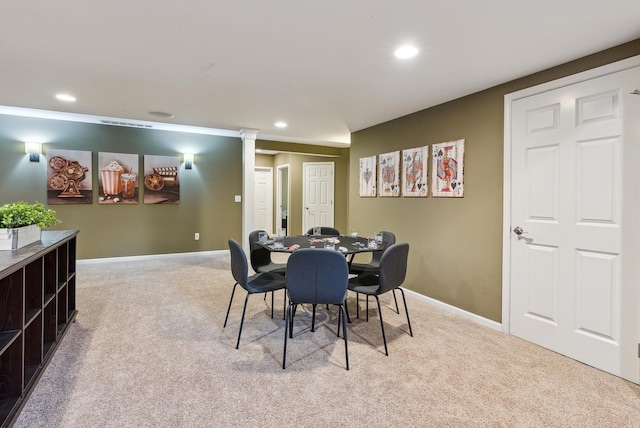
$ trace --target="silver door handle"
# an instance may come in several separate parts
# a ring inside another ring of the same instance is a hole
[[[520,227],[515,227],[513,230],[514,233],[519,236],[523,234],[524,234],[528,233],[526,232]]]

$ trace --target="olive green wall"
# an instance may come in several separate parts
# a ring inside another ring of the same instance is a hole
[[[234,196],[242,193],[242,141],[237,138],[92,124],[4,115],[0,115],[0,205],[17,200],[46,202],[46,155],[41,156],[40,163],[30,162],[24,151],[24,141],[43,141],[45,149],[83,150],[92,152],[93,204],[77,205],[52,205],[63,223],[51,229],[77,229],[81,231],[78,241],[78,257],[82,259],[217,250],[227,249],[227,239],[231,237],[241,242],[241,204],[234,201]],[[180,170],[180,205],[144,205],[141,195],[139,205],[98,205],[97,152],[139,153],[139,170],[142,171],[144,154],[179,156],[184,152],[196,153],[193,170]],[[286,162],[276,163],[274,156],[256,155],[256,165],[274,167],[286,163],[290,164],[293,231],[301,229],[302,197],[302,162],[334,161],[336,165],[335,217],[337,228],[346,225],[347,205],[348,150],[281,142],[257,141],[256,146],[270,146],[283,151],[301,150],[303,154],[286,154]],[[304,152],[328,154],[336,158],[310,155]],[[194,232],[200,233],[200,241],[194,241]]]
[[[398,242],[410,242],[409,266],[405,286],[414,291],[494,321],[501,322],[502,266],[502,232],[504,95],[515,91],[640,54],[640,39],[630,43],[551,69],[354,133],[351,138],[349,209],[349,227],[355,227],[361,235],[383,230],[395,232]],[[366,156],[465,138],[465,198],[360,198],[358,194],[359,159]]]
[[[234,202],[234,195],[242,193],[242,144],[240,138],[233,138],[52,120],[0,115],[0,204],[17,200],[46,202],[46,158],[42,155],[39,163],[30,162],[24,151],[24,141],[35,140],[45,142],[44,148],[92,151],[93,204],[77,205],[52,205],[62,222],[53,229],[79,229],[78,257],[82,259],[108,257],[216,250],[227,249],[227,238],[241,239],[241,204]],[[138,153],[141,172],[144,154],[180,156],[183,151],[196,153],[193,170],[180,169],[181,201],[179,205],[144,205],[141,196],[139,205],[98,205],[97,152]],[[194,232],[200,232],[200,241],[194,241]]]

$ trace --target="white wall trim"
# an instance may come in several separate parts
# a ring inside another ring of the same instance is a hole
[[[220,255],[229,254],[229,249],[218,250],[194,252],[176,253],[129,256],[103,258],[85,259],[78,259],[76,263],[80,264],[105,263],[127,261],[134,261],[149,260],[161,258],[192,257],[195,255]]]
[[[499,323],[494,321],[456,307],[443,302],[418,293],[407,289],[403,287],[403,289],[408,295],[417,299],[435,306],[446,311],[472,321],[496,331],[502,331],[502,325]]]

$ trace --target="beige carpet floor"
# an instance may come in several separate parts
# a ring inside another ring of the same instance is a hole
[[[355,319],[355,297],[348,301],[353,322],[348,328],[351,371],[344,370],[344,342],[335,338],[337,309],[318,311],[320,326],[314,334],[309,331],[309,310],[297,311],[294,339],[289,341],[286,371],[281,368],[284,327],[282,291],[276,295],[276,317],[270,319],[270,300],[251,295],[240,348],[234,349],[244,293],[236,294],[227,329],[222,327],[232,284],[228,254],[200,254],[139,260],[80,263],[77,270],[77,321],[70,329],[17,420],[14,427],[279,427],[292,425],[366,427],[640,427],[640,387],[524,341],[487,328],[413,298],[407,298],[415,337],[408,336],[405,315],[393,312],[387,295],[383,312],[391,355],[384,356],[377,311],[372,304],[370,322]]]

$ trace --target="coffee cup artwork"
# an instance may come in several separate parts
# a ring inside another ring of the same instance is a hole
[[[100,191],[99,204],[138,204],[137,180],[138,176],[136,169],[138,164],[138,155],[134,154],[99,153],[100,178]]]

